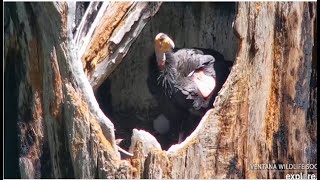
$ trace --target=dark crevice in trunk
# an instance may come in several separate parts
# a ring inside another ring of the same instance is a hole
[[[58,131],[58,142],[60,142],[61,143],[60,148],[58,154],[59,152],[60,157],[57,157],[61,159],[59,160],[60,164],[61,172],[63,176],[63,178],[74,178],[74,171],[72,163],[72,161],[68,144],[67,137],[68,136],[67,133],[69,133],[68,129],[66,129],[66,127],[65,123],[61,123],[61,126]],[[65,122],[65,120],[61,119],[57,120],[60,122]],[[63,117],[67,117],[65,116],[62,116],[59,118]],[[62,112],[64,109],[65,108],[62,108]],[[64,114],[64,112],[61,113]]]
[[[43,144],[42,149],[42,154],[40,158],[41,166],[41,170],[40,168],[41,174],[41,178],[44,179],[55,178],[53,177],[52,168],[50,152],[50,149],[49,144],[47,138],[46,139]]]
[[[4,169],[5,171],[4,178],[13,178],[17,179],[20,178],[19,165],[19,151],[18,147],[19,145],[17,124],[18,122],[18,101],[19,85],[22,77],[20,76],[19,70],[22,63],[21,60],[22,59],[19,53],[13,50],[8,52],[6,68],[4,75],[5,82],[4,83],[4,110],[5,108],[4,117],[4,128],[5,138],[4,151],[5,149],[4,156]]]
[[[76,32],[79,25],[88,7],[90,3],[91,2],[76,2],[75,20],[75,25],[72,31],[73,33],[74,35],[75,33]],[[94,15],[93,19],[95,17]]]
[[[317,111],[317,15],[313,15],[313,9],[312,5],[315,5],[310,3],[309,4],[310,17],[315,16],[314,25],[314,29],[313,33],[314,41],[313,39],[314,44],[312,48],[311,76],[310,83],[310,93],[309,100],[310,100],[308,109],[307,114],[306,125],[308,130],[309,136],[311,139],[311,143],[309,147],[307,147],[307,153],[308,163],[318,164],[317,163]]]

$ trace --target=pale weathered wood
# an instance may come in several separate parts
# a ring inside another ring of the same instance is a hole
[[[143,176],[142,177],[146,179],[170,179],[172,178],[171,173],[171,167],[172,169],[171,163],[165,151],[154,150],[150,152],[145,160],[145,167],[146,167],[143,172]]]
[[[16,90],[17,94],[13,94],[11,101],[17,102],[18,114],[17,123],[22,125],[18,129],[20,152],[15,155],[20,157],[20,170],[22,177],[34,178],[41,177],[48,177],[61,178],[65,177],[86,178],[93,178],[97,177],[104,178],[127,178],[131,177],[132,166],[125,161],[121,161],[115,142],[113,124],[102,112],[94,96],[92,88],[84,73],[77,45],[73,39],[73,30],[76,6],[75,2],[55,2],[53,3],[12,3],[7,17],[7,39],[6,62],[11,61],[15,63],[11,65],[10,70],[20,67],[21,71],[16,71],[10,78],[16,78]],[[46,168],[46,162],[40,162],[42,158],[48,159],[50,165],[45,169],[41,169],[41,165]],[[131,12],[124,8],[124,14],[130,16]],[[44,146],[49,146],[49,153],[45,152]],[[148,12],[148,5],[141,9]],[[136,32],[134,26],[131,31]],[[131,36],[136,37],[137,33]],[[123,3],[118,3],[119,7]],[[112,28],[122,28],[116,26]]]
[[[215,103],[215,108],[202,119],[202,123],[184,145],[169,154],[173,163],[172,176],[182,178],[194,178],[199,177],[199,173],[187,174],[198,165],[191,163],[184,166],[185,161],[178,161],[182,156],[178,154],[190,151],[197,151],[204,152],[199,159],[204,159],[203,166],[205,174],[200,174],[200,178],[266,178],[270,177],[285,178],[285,174],[296,172],[305,172],[305,170],[287,171],[256,170],[250,169],[253,164],[284,163],[300,164],[315,163],[316,151],[314,144],[314,136],[309,135],[313,129],[307,127],[309,106],[314,99],[309,99],[311,89],[310,89],[312,57],[312,48],[314,44],[314,9],[315,3],[303,3],[299,2],[289,3],[280,2],[256,3],[240,2],[238,6],[238,13],[235,20],[235,29],[240,39],[239,49],[236,59],[236,64],[232,69],[230,76]]]
[[[143,28],[158,10],[162,3],[134,2],[103,2],[100,6],[91,1],[75,35],[72,33],[76,7],[76,2],[32,3],[17,3],[5,4],[5,76],[6,94],[5,105],[12,109],[5,109],[5,123],[14,130],[10,133],[5,128],[5,133],[17,138],[12,140],[19,145],[18,150],[11,146],[16,154],[15,165],[20,172],[20,177],[29,178],[49,177],[54,178],[213,178],[283,178],[287,172],[254,170],[250,169],[251,165],[259,163],[281,163],[304,164],[317,162],[316,109],[317,105],[316,46],[316,3],[308,2],[240,2],[236,4],[236,14],[234,24],[234,31],[239,40],[239,49],[225,52],[236,51],[235,64],[227,81],[214,103],[215,108],[208,111],[192,134],[181,144],[172,146],[168,151],[163,151],[159,148],[146,148],[149,143],[138,137],[132,145],[131,151],[134,156],[121,159],[116,144],[113,124],[100,109],[93,92],[120,63]],[[186,29],[186,33],[177,34],[177,45],[190,36],[188,42],[197,41],[197,36],[191,36],[194,30]],[[188,10],[183,19],[186,23],[193,14]],[[151,35],[144,39],[142,35],[139,41],[149,42]],[[95,20],[90,21],[91,14],[96,14]],[[199,7],[198,4],[188,4],[188,7]],[[203,44],[204,37],[197,45]],[[108,25],[104,22],[108,16]],[[163,9],[163,17],[167,9]],[[173,28],[176,33],[180,30]]]
[[[33,163],[32,164],[31,159],[27,158],[20,158],[19,161],[20,171],[22,180],[23,179],[32,179],[38,176],[35,175],[35,171]]]
[[[82,60],[85,72],[87,73],[90,82],[94,90],[102,84],[102,83],[121,61],[126,54],[130,47],[149,19],[151,17],[157,12],[161,4],[157,2],[104,2],[101,6],[94,21],[90,26],[88,33],[83,36],[76,35],[77,44],[79,49],[79,56]],[[80,26],[88,26],[87,23],[91,23],[91,19],[84,19]],[[83,31],[79,31],[80,34]],[[84,39],[81,42],[80,39]]]
[[[131,140],[131,144],[128,151],[134,155],[130,158],[131,163],[136,170],[133,174],[134,179],[135,178],[144,178],[144,170],[150,168],[147,166],[145,166],[145,162],[147,157],[150,152],[154,151],[158,151],[162,152],[161,146],[155,138],[154,136],[147,132],[143,130],[141,130],[133,129],[133,132]]]

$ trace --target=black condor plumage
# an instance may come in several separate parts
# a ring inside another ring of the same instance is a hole
[[[197,49],[174,49],[176,50],[165,53],[166,59],[165,68],[161,72],[157,81],[162,84],[165,91],[169,91],[169,93],[173,99],[181,106],[186,107],[186,106],[192,109],[198,110],[202,108],[207,108],[209,105],[210,98],[215,85],[215,81],[214,79],[216,76],[214,69],[215,58],[210,55],[204,55],[202,51]],[[203,93],[201,92],[201,88],[199,88],[199,83],[196,83],[198,77],[199,81],[203,80],[196,75],[203,71],[203,75],[211,77],[211,82],[209,78],[209,87],[207,87],[209,90]],[[190,102],[193,102],[191,107]]]
[[[210,108],[211,108],[216,95],[221,88],[229,74],[229,69],[232,63],[228,61],[225,61],[223,55],[216,51],[211,49],[195,48],[182,48],[184,49],[174,48],[174,43],[165,33],[159,33],[155,39],[155,59],[150,60],[150,71],[148,81],[148,85],[151,92],[158,97],[159,102],[165,109],[170,103],[170,107],[174,106],[175,110],[170,109],[172,113],[180,114],[181,120],[176,119],[172,122],[179,123],[174,125],[179,127],[182,122],[185,130],[191,123],[187,120],[192,114],[198,123],[201,116]],[[177,117],[170,114],[165,116]],[[165,115],[166,111],[167,110],[163,110]]]

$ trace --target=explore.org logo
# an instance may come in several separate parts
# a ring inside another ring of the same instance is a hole
[[[317,175],[312,173],[305,173],[299,172],[301,173],[289,173],[285,175],[285,178],[288,179],[317,179]]]
[[[250,164],[250,170],[255,170],[282,171],[282,172],[285,171],[284,178],[289,179],[317,179],[317,164],[283,164],[277,163],[279,164]]]

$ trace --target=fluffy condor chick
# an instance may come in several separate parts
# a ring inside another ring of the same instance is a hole
[[[176,119],[171,121],[176,123],[173,128],[178,125],[183,131],[195,128],[194,122],[198,122],[205,112],[210,108],[212,108],[214,99],[221,88],[230,72],[229,68],[232,64],[231,62],[225,61],[223,55],[216,51],[211,49],[195,48],[176,48],[174,43],[165,33],[159,33],[155,38],[154,42],[156,61],[153,59],[150,67],[151,71],[149,75],[148,83],[151,93],[156,94],[160,100],[159,104],[166,108],[166,107],[170,106],[171,113],[164,114],[170,119],[168,116],[174,117]],[[181,116],[180,120],[177,120],[177,116]],[[189,116],[194,116],[191,121]],[[176,115],[172,115],[172,113],[176,113]]]

